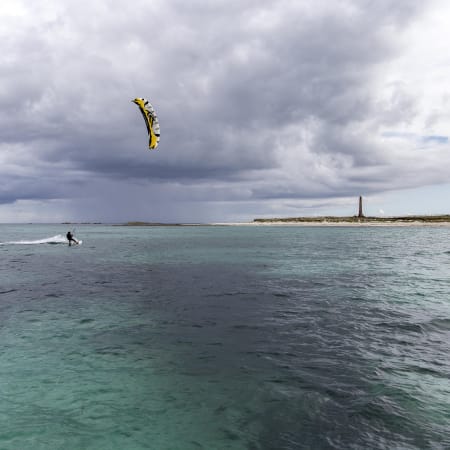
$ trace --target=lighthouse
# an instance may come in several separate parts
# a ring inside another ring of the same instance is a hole
[[[362,200],[362,196],[359,196],[359,207],[358,218],[363,218],[364,216],[363,211]]]

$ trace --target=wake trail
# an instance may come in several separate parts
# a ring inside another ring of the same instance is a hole
[[[54,236],[46,238],[34,240],[22,240],[18,241],[0,242],[0,245],[25,245],[48,244],[67,244],[67,241],[68,242],[66,237],[60,234]]]

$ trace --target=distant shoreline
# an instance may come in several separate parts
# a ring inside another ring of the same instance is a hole
[[[79,222],[64,222],[63,225],[98,225],[124,227],[196,227],[219,226],[310,226],[333,227],[353,227],[384,226],[401,226],[405,227],[412,226],[437,226],[446,227],[450,226],[450,215],[438,215],[434,216],[410,216],[388,217],[364,217],[360,218],[356,216],[345,217],[335,216],[309,217],[273,218],[259,218],[249,222],[222,222],[200,223],[170,223],[156,222],[134,221],[123,223]]]
[[[374,217],[366,217],[350,216],[344,217],[334,216],[312,217],[282,218],[256,219],[252,222],[262,225],[267,224],[276,224],[305,225],[310,226],[314,225],[321,226],[414,226],[429,225],[450,226],[450,215],[443,215],[425,216],[417,215],[415,216]]]
[[[305,221],[301,222],[291,221],[266,221],[266,222],[218,223],[209,224],[212,226],[253,226],[258,227],[281,226],[304,227],[412,227],[416,226],[423,227],[429,226],[436,227],[450,227],[450,222],[422,222],[418,221],[398,222],[377,222],[373,221],[357,222],[347,222],[343,221],[339,222],[315,222],[313,221],[309,222]]]
[[[202,223],[166,223],[140,222],[134,221],[116,225],[117,226],[192,226],[278,226],[282,225],[289,226],[351,226],[355,227],[368,226],[450,226],[450,215],[442,215],[438,216],[417,216],[395,217],[366,217],[360,218],[355,216],[351,217],[340,217],[334,216],[314,217],[281,218],[259,219],[255,219],[251,222],[224,222]]]

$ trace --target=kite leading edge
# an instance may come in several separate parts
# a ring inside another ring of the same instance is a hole
[[[131,102],[134,102],[139,108],[145,121],[148,133],[149,139],[149,149],[155,149],[158,145],[160,138],[160,129],[159,122],[153,107],[149,102],[149,101],[143,98],[136,98]]]

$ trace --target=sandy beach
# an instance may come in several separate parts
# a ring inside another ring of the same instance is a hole
[[[397,221],[389,222],[365,221],[359,222],[329,222],[325,221],[319,222],[310,221],[312,222],[303,221],[305,222],[287,221],[273,221],[269,222],[237,222],[215,223],[211,223],[212,226],[255,226],[259,227],[276,226],[288,226],[311,227],[450,227],[450,222],[433,222],[411,221],[407,221],[401,222]]]

